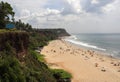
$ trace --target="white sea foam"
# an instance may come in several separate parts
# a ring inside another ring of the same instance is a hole
[[[71,42],[71,43],[79,45],[86,47],[87,47],[100,50],[105,51],[106,51],[106,49],[97,47],[98,46],[90,45],[90,44],[78,41],[77,42],[74,38],[73,40],[69,38],[70,39],[65,39],[65,41]]]
[[[76,39],[78,38],[74,35],[71,36],[67,38],[70,39],[78,40]]]

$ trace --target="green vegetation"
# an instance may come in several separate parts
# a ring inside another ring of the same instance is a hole
[[[12,29],[9,30],[5,29],[0,29],[0,33],[11,32],[22,32],[20,30]]]
[[[9,56],[5,56],[5,57],[0,59],[0,82],[25,82],[25,79],[23,71],[22,72],[21,67],[18,61],[15,57]]]
[[[19,53],[25,51],[27,51],[29,42],[29,34],[25,32],[13,31],[8,31],[4,32],[0,32],[0,51],[5,51],[10,54],[9,52],[12,51],[10,52],[15,52],[13,53],[17,55],[15,56],[19,56]]]
[[[62,80],[66,80],[70,78],[72,78],[71,74],[61,69],[52,69],[53,75],[55,78],[62,81]],[[66,81],[69,82],[70,82],[70,80]]]
[[[11,82],[56,82],[56,80],[53,76],[52,73],[45,63],[43,61],[43,56],[42,56],[38,54],[28,46],[30,38],[29,39],[28,33],[24,32],[7,32],[0,34],[0,57],[1,58],[0,65],[0,70],[2,70],[0,73],[1,74],[0,76],[0,80],[3,82],[8,82],[6,81]],[[3,71],[3,69],[7,69],[5,70]],[[10,66],[13,65],[12,67]],[[20,73],[17,73],[18,72]],[[6,79],[8,80],[5,80]]]
[[[1,3],[0,1],[0,29],[4,29],[6,24],[12,22],[9,20],[12,20],[13,23],[14,20],[14,16],[15,12],[14,14],[13,9],[9,3],[5,2],[4,4],[3,0]],[[10,18],[11,16],[11,19]]]
[[[41,62],[45,62],[44,57],[45,56],[36,52],[37,51],[30,50],[31,55],[37,60]]]
[[[34,51],[37,47],[42,47],[46,45],[47,45],[48,41],[52,40],[57,38],[58,36],[58,35],[54,33],[56,32],[51,32],[51,29],[49,32],[48,29],[46,33],[46,31],[42,31],[38,30],[36,31],[34,31],[34,32],[29,35],[31,35],[30,38],[30,43],[29,47],[30,45],[29,50],[31,51],[29,51],[34,58],[40,62],[44,62],[42,63],[46,62],[44,60],[44,56],[40,54],[38,54],[38,53]],[[71,79],[71,74],[63,70],[59,69],[51,69],[49,68],[45,65],[49,70],[54,78],[58,81],[56,82],[71,82],[70,77]],[[49,39],[48,37],[49,34]]]
[[[45,64],[44,57],[43,55],[36,52],[36,50],[40,50],[43,46],[47,45],[48,42],[57,38],[66,35],[70,35],[63,29],[32,29],[31,25],[23,23],[21,20],[17,21],[14,20],[14,13],[12,8],[9,3],[0,2],[0,82],[70,82],[71,75],[68,73],[62,70],[52,70]],[[7,23],[11,23],[15,24],[15,28],[13,29],[6,29],[5,26]],[[59,75],[59,79],[58,77]],[[12,17],[9,17],[10,16]],[[11,18],[13,19],[10,19]]]
[[[65,77],[66,75],[66,72],[61,75],[60,74],[60,79],[57,79],[55,75],[56,73],[47,66],[44,62],[44,56],[39,54],[36,52],[35,51],[38,47],[42,47],[46,45],[47,45],[48,41],[55,39],[56,36],[52,34],[53,33],[47,32],[42,33],[40,32],[36,32],[34,31],[29,33],[27,32],[18,31],[2,30],[0,33],[0,58],[2,59],[0,63],[1,67],[0,70],[1,70],[6,66],[5,68],[10,69],[10,71],[8,70],[2,71],[0,77],[1,82],[7,82],[8,79],[8,81],[9,82],[70,82],[70,78],[69,77]],[[14,64],[13,68],[10,67],[11,63],[12,62],[16,62],[16,64]],[[5,76],[6,79],[7,77],[7,80],[4,80],[4,75],[5,74],[7,74],[7,76]],[[49,33],[49,36],[51,37],[55,36],[54,38],[47,38],[48,37],[48,33]],[[18,71],[16,72],[21,72],[17,75],[15,70],[16,70]],[[14,73],[11,75],[12,71]],[[9,77],[12,76],[13,74],[13,77]],[[10,59],[11,61],[11,62],[9,61]],[[9,79],[13,78],[12,79],[12,80]],[[63,76],[64,74],[65,76]]]
[[[25,31],[29,32],[32,31],[32,26],[27,23],[28,24],[23,23],[20,19],[19,21],[15,21],[14,23],[17,30]]]

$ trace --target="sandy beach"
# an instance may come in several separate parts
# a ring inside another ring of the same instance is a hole
[[[96,52],[91,50],[83,49],[70,43],[63,40],[55,40],[53,41],[52,41],[46,46],[42,49],[41,54],[43,54],[45,55],[45,59],[48,65],[52,68],[58,68],[63,69],[67,71],[72,74],[73,78],[72,77],[72,82],[120,82],[120,60],[118,59],[113,58],[108,56],[105,56],[101,53]]]

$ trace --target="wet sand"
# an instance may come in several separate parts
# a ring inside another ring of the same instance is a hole
[[[120,82],[120,60],[118,59],[113,58],[108,56],[106,56],[102,53],[99,53],[91,50],[83,49],[70,43],[63,40],[53,40],[55,41],[51,41],[47,46],[46,45],[40,53],[45,55],[45,59],[47,63],[51,68],[58,69],[63,69],[71,73],[73,77],[72,80],[72,82]]]

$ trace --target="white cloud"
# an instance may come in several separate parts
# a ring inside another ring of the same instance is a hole
[[[46,3],[50,3],[45,5],[46,8],[48,8],[50,7],[52,9],[63,10],[61,14],[66,15],[70,14],[74,14],[89,13],[95,13],[100,14],[98,13],[103,13],[102,10],[102,8],[109,4],[114,2],[116,0],[48,0],[48,2]]]
[[[102,8],[103,9],[103,12],[108,13],[112,12],[112,13],[117,11],[119,11],[120,8],[120,5],[119,4],[120,4],[120,1],[119,0],[116,0],[113,3],[108,4]],[[112,12],[112,11],[114,11]]]
[[[45,28],[50,27],[61,28],[59,27],[65,28],[70,32],[92,32],[90,33],[97,32],[101,33],[106,32],[120,32],[120,27],[119,29],[120,24],[119,22],[120,18],[119,13],[120,15],[120,0],[34,0],[36,1],[31,0],[27,0],[23,1],[19,0],[3,0],[10,2],[14,8],[14,9],[16,13],[16,18],[19,19],[19,18],[25,22],[28,22],[34,26],[32,27],[40,27],[40,28],[44,27]]]
[[[67,0],[68,2],[71,6],[73,10],[72,11],[76,13],[78,13],[82,12],[82,9],[80,4],[80,0]]]
[[[101,13],[99,14],[103,13],[102,10],[103,7],[109,4],[114,2],[114,0],[81,0],[81,5],[83,10],[88,13],[96,13],[98,14]]]
[[[51,15],[55,15],[60,14],[61,11],[55,9],[51,9],[47,8],[47,9],[37,12],[32,13],[32,16],[41,17]]]
[[[25,9],[21,10],[21,12],[20,16],[16,16],[17,19],[23,19],[24,20],[35,17],[37,18],[38,17],[46,17],[47,15],[47,17],[51,15],[58,15],[62,12],[60,11],[55,9],[51,9],[47,8],[48,9],[41,10],[36,12],[30,13],[30,10]]]
[[[97,0],[92,0],[91,3],[94,4],[98,4],[100,2]]]
[[[21,11],[21,15],[24,16],[30,16],[30,11],[26,9],[24,9]]]
[[[46,13],[47,15],[54,14],[52,15],[60,14],[62,12],[60,11],[55,9],[51,9],[47,8]]]

